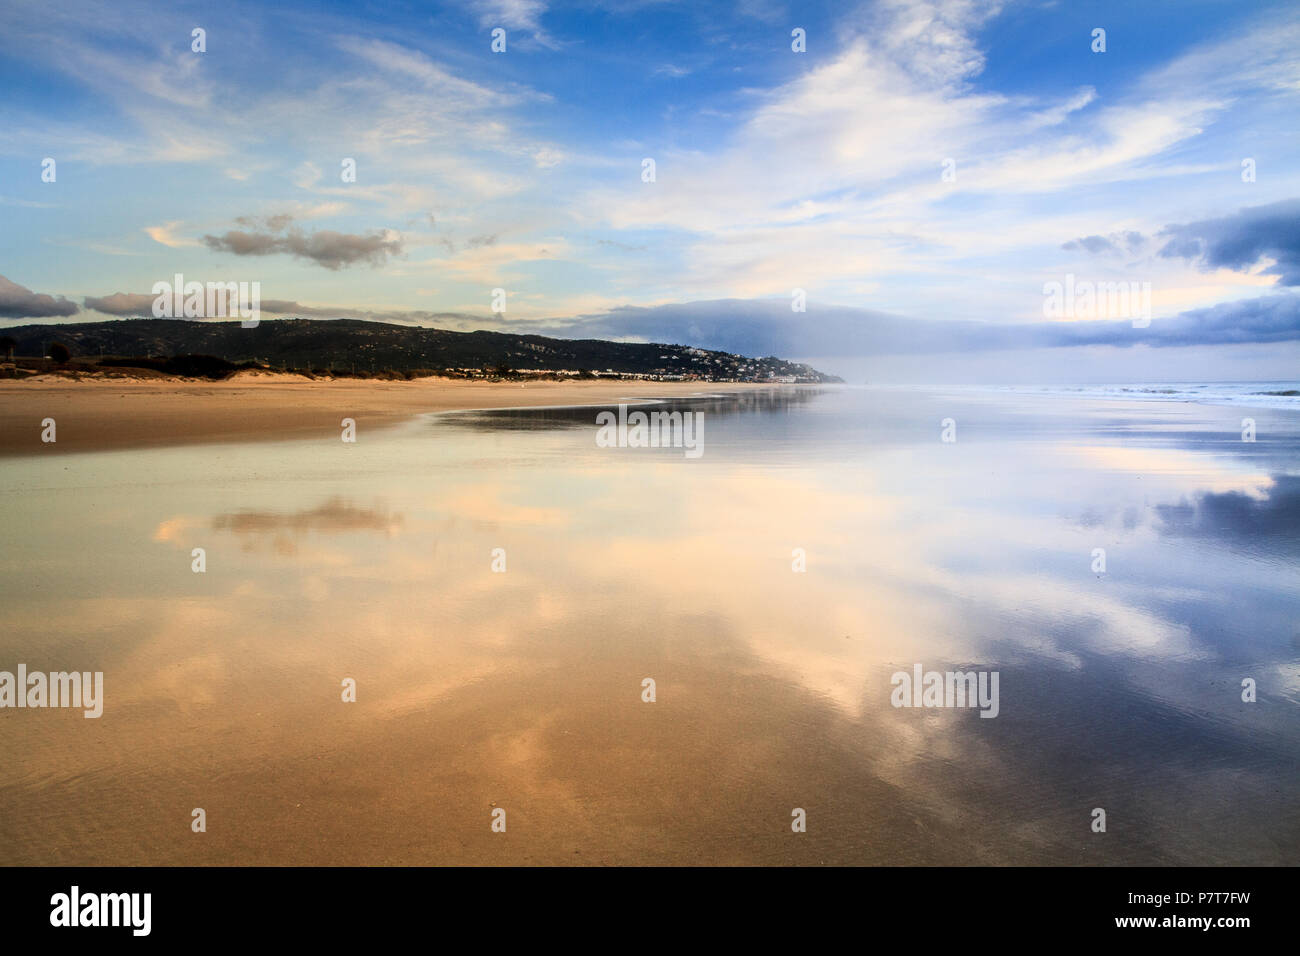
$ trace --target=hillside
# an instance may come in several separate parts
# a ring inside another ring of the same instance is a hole
[[[243,328],[235,322],[160,319],[131,319],[88,323],[20,326],[2,331],[17,341],[16,356],[41,357],[53,340],[67,345],[75,359],[105,356],[127,357],[214,356],[232,363],[252,362],[278,368],[366,373],[390,370],[401,373],[479,370],[621,374],[652,378],[712,381],[786,381],[817,383],[840,381],[805,365],[774,358],[755,358],[682,346],[564,339],[483,331],[459,332],[354,320],[264,319],[256,328]]]

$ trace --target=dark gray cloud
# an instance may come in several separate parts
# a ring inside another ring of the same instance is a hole
[[[1061,249],[1069,251],[1084,251],[1095,254],[1105,252],[1115,252],[1116,248],[1111,240],[1099,235],[1083,237],[1062,244]]]
[[[280,232],[290,225],[294,218],[291,214],[281,213],[266,217],[244,216],[235,218],[235,222],[246,228],[260,228],[274,232]]]
[[[626,338],[715,349],[756,356],[825,355],[856,357],[895,354],[931,354],[1080,346],[1159,347],[1300,341],[1300,295],[1279,294],[1191,311],[1167,319],[1153,319],[1148,328],[1134,328],[1130,319],[1012,324],[908,318],[865,309],[809,304],[808,313],[792,313],[787,300],[718,300],[647,308],[627,307],[570,321],[536,323],[535,332],[569,338]]]
[[[338,306],[309,306],[288,300],[263,299],[261,303],[262,313],[290,318],[339,319],[357,319],[403,325],[422,325],[454,330],[471,330],[480,329],[485,325],[482,317],[467,313],[435,312],[427,310],[394,310],[374,311]]]
[[[1128,231],[1121,233],[1113,233],[1108,236],[1094,235],[1075,239],[1063,244],[1061,248],[1068,251],[1084,251],[1092,254],[1134,252],[1140,247],[1145,238],[1140,232]]]
[[[1159,235],[1169,237],[1159,253],[1164,258],[1181,258],[1197,261],[1206,269],[1225,268],[1245,272],[1266,257],[1277,261],[1262,274],[1279,276],[1281,286],[1300,286],[1300,199],[1291,199],[1267,205],[1245,208],[1234,215],[1180,225],[1168,225]]]
[[[240,256],[261,256],[275,254],[289,254],[312,261],[334,272],[343,267],[358,264],[383,265],[390,257],[402,253],[402,239],[394,233],[378,231],[365,234],[350,234],[324,230],[308,234],[294,228],[282,234],[268,225],[268,231],[231,230],[220,236],[204,235],[204,242],[210,248]],[[286,216],[271,217],[277,221],[288,221]]]
[[[408,325],[428,325],[451,329],[470,330],[482,328],[485,322],[482,317],[464,313],[435,312],[426,310],[403,310],[369,311],[342,306],[310,306],[291,300],[261,299],[259,308],[264,315],[304,318],[334,319],[339,318],[361,319]],[[153,317],[152,306],[156,297],[152,294],[117,293],[101,297],[87,296],[84,300],[85,309],[121,317]],[[213,316],[222,321],[230,321],[229,316]]]
[[[79,311],[78,306],[68,299],[34,292],[0,275],[0,318],[12,319],[53,317],[74,315]]]
[[[101,297],[88,296],[83,299],[85,309],[117,316],[148,317],[152,316],[152,305],[156,297],[150,294],[118,293]]]
[[[88,296],[83,299],[86,309],[110,315],[125,317],[153,317],[152,309],[156,296],[151,294],[115,293],[111,295],[100,297]],[[262,311],[273,314],[284,314],[295,313],[305,316],[309,315],[314,316],[326,313],[331,316],[343,315],[347,310],[330,309],[322,310],[305,307],[296,302],[285,300],[262,300],[259,307]],[[201,305],[206,307],[206,297]],[[226,319],[227,315],[215,316]]]

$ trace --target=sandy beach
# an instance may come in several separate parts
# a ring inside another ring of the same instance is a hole
[[[400,422],[422,412],[508,407],[596,404],[632,397],[666,397],[770,387],[736,383],[621,381],[540,382],[492,382],[429,378],[401,382],[363,379],[313,380],[291,374],[244,372],[222,381],[171,379],[88,378],[77,381],[47,375],[27,381],[0,381],[0,456],[107,450],[217,442],[272,440],[338,435],[342,417],[354,418],[359,432]],[[43,419],[55,418],[57,442],[42,442]]]
[[[589,401],[712,387],[631,382],[554,386],[266,382],[235,386],[165,383],[5,390],[8,430],[58,416],[60,449],[80,429],[99,443],[245,435],[258,439],[80,455],[9,454],[0,501],[0,671],[102,673],[101,716],[68,706],[1,710],[0,865],[609,865],[614,864],[1283,865],[1300,840],[1297,792],[1295,525],[1300,419],[1289,409],[1251,408],[1264,442],[1239,441],[1240,407],[999,393],[794,388],[680,403],[706,414],[705,454],[693,460],[677,448],[600,447],[586,410],[508,411],[389,420],[430,408]],[[917,669],[1000,674],[996,720],[969,706],[896,706],[893,675]],[[129,414],[83,419],[116,390]],[[339,443],[337,421],[357,417],[359,442]],[[943,418],[959,421],[960,441],[939,439]],[[1259,704],[1242,701],[1242,678],[1258,682]],[[1109,815],[1108,832],[1090,830],[1095,807]],[[317,429],[322,440],[264,441]],[[1094,547],[1111,556],[1105,574],[1094,570]]]

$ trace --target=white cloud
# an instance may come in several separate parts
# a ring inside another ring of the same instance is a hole
[[[162,225],[146,227],[143,231],[154,241],[171,248],[190,246],[200,246],[201,244],[198,240],[189,237],[177,236],[174,231],[184,223],[178,221],[171,221]]]
[[[542,27],[541,19],[547,8],[547,3],[542,0],[479,0],[472,5],[477,12],[480,26],[490,29],[500,27],[513,31],[525,32],[542,45],[553,48],[559,45]]]
[[[1177,179],[1220,171],[1213,163],[1171,161],[1225,117],[1233,92],[1255,87],[1290,90],[1300,56],[1287,41],[1296,28],[1261,20],[1242,36],[1213,42],[1138,82],[1129,96],[1107,99],[1088,86],[1053,99],[1002,96],[975,88],[984,60],[974,37],[999,8],[992,4],[892,1],[844,24],[841,50],[801,76],[767,93],[757,93],[749,115],[718,147],[689,152],[642,147],[657,163],[657,182],[646,185],[630,174],[622,185],[594,187],[577,207],[586,224],[619,229],[685,231],[679,283],[696,295],[764,295],[817,284],[832,301],[859,303],[885,286],[896,298],[871,304],[916,313],[916,294],[941,311],[965,273],[984,285],[978,305],[965,293],[958,308],[980,308],[983,317],[1032,314],[1038,303],[1018,288],[998,288],[1037,263],[1056,269],[1061,242],[1126,218],[1153,232],[1171,220],[1154,197],[1186,198],[1176,187]],[[1187,282],[1185,271],[1158,299],[1170,310],[1208,304],[1225,283]],[[1057,213],[1014,197],[1031,193],[1066,196],[1083,188],[1100,189],[1085,208],[1064,198]],[[1266,76],[1243,53],[1257,39],[1269,68]],[[941,181],[941,162],[956,161],[957,182]],[[1069,220],[1093,225],[1082,232],[1054,232]],[[1213,83],[1196,82],[1195,73],[1207,67],[1220,74]],[[1228,163],[1221,166],[1228,188],[1237,181]],[[1148,271],[1168,276],[1170,268],[1153,264]],[[1171,186],[1142,187],[1166,179]]]

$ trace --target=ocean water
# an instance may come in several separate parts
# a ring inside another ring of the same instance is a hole
[[[637,406],[704,415],[699,457],[678,448],[600,447],[595,407],[435,414],[379,431],[359,421],[358,442],[259,442],[3,460],[0,670],[103,672],[103,717],[66,709],[0,709],[0,863],[296,863],[1289,864],[1300,854],[1300,415],[1288,404],[1179,400],[1145,391],[806,388]],[[996,706],[931,706],[898,688],[917,672],[997,674]]]
[[[1205,382],[1028,386],[972,387],[976,391],[989,390],[1022,395],[1061,395],[1077,397],[1139,401],[1187,402],[1263,408],[1289,409],[1300,412],[1300,382]]]

